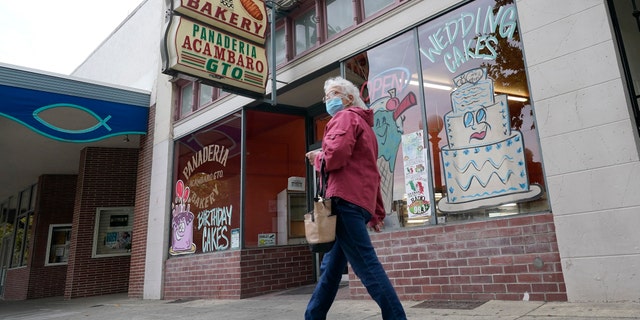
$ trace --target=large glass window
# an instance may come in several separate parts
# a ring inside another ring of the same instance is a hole
[[[312,9],[304,13],[294,20],[295,55],[297,55],[309,49],[315,45],[317,41],[316,13],[313,8]]]
[[[326,15],[327,37],[330,38],[334,35],[354,25],[355,22],[354,17],[355,16],[354,12],[353,1],[349,0],[326,0]]]
[[[379,139],[379,168],[382,178],[382,190],[386,211],[390,213],[386,226],[416,226],[435,222],[434,214],[439,217],[438,222],[516,214],[548,210],[538,134],[533,115],[533,108],[530,99],[514,1],[481,0],[452,11],[417,28],[417,36],[411,31],[345,61],[346,77],[360,87],[362,97],[374,111],[374,129]]]
[[[530,98],[515,5],[512,1],[479,0],[418,27],[422,68],[421,80],[424,87],[428,125],[429,147],[433,154],[434,188],[438,195],[437,210],[450,219],[468,219],[468,215],[489,217],[535,211],[547,210],[539,140]]]
[[[429,216],[428,204],[429,194],[428,170],[406,171],[416,166],[413,162],[420,159],[408,159],[402,148],[403,139],[413,139],[410,145],[421,152],[414,155],[422,158],[421,163],[425,163],[426,155],[420,147],[423,138],[420,133],[424,127],[422,119],[422,101],[418,85],[419,69],[417,58],[416,39],[413,32],[407,32],[386,43],[376,47],[354,57],[346,62],[346,77],[361,88],[362,97],[374,112],[374,130],[378,136],[379,159],[378,164],[381,175],[381,186],[385,209],[389,217],[385,222],[389,228],[399,225],[422,225],[428,222]],[[407,210],[408,204],[411,210]]]
[[[305,141],[305,116],[279,114],[249,110],[246,113],[247,130],[246,135],[246,190],[245,205],[246,219],[244,224],[245,228],[245,243],[247,247],[304,243],[304,225],[303,216],[307,211],[305,187],[306,164],[304,158],[306,150]]]
[[[169,253],[174,256],[188,254],[240,249],[240,196],[241,134],[242,124],[240,112],[221,120],[207,127],[180,139],[175,144],[175,162],[176,168],[171,215],[171,236]]]

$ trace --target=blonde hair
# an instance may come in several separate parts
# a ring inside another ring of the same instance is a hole
[[[324,84],[324,90],[325,92],[330,88],[334,87],[339,88],[342,93],[348,96],[352,96],[353,98],[352,106],[359,107],[363,109],[369,109],[364,102],[360,97],[359,89],[351,82],[339,76],[327,79]]]

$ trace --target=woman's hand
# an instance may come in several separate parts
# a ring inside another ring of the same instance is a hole
[[[318,155],[319,151],[311,151],[306,153],[305,157],[310,161],[311,165],[313,165],[316,157]]]
[[[375,223],[372,221],[368,223],[369,228],[376,232],[380,232],[382,231],[384,227],[384,222],[382,221],[378,221],[380,222]]]

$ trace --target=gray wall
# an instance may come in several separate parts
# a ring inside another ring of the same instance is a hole
[[[555,217],[556,228],[569,301],[640,301],[640,232],[636,231],[640,223],[640,168],[637,139],[625,91],[605,0],[522,0],[517,2],[531,89],[540,136],[552,210]]]

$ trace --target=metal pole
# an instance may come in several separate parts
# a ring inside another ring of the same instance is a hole
[[[276,29],[275,27],[276,21],[275,6],[276,6],[274,2],[271,2],[270,8],[271,10],[270,15],[271,13],[270,31],[271,35],[270,39],[272,51],[271,52],[270,62],[271,66],[271,82],[272,80],[271,105],[273,106],[277,105],[277,98],[276,67],[276,46],[275,33]]]

